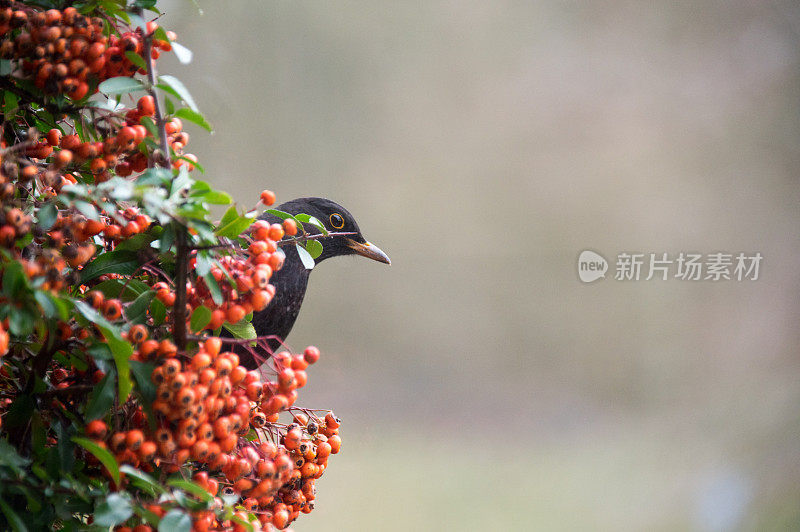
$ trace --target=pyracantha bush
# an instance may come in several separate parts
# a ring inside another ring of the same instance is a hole
[[[189,141],[184,122],[210,129],[185,86],[175,77],[156,74],[156,61],[162,52],[175,52],[184,61],[192,55],[155,21],[160,16],[154,0],[52,1],[21,2],[0,0],[0,79],[2,118],[0,137],[0,530],[240,530],[282,528],[314,508],[315,484],[340,446],[339,421],[330,411],[297,407],[298,390],[307,383],[307,368],[321,356],[313,346],[300,353],[269,350],[267,338],[257,338],[250,322],[253,312],[265,309],[276,293],[270,278],[283,265],[283,246],[294,245],[310,260],[322,250],[317,236],[305,232],[306,218],[290,217],[278,225],[256,220],[256,209],[241,213],[231,205],[217,224],[211,221],[210,205],[231,203],[230,196],[191,176],[202,169],[196,157],[184,152]],[[238,362],[244,349],[264,364],[250,371]],[[272,205],[275,195],[265,190],[260,203]]]

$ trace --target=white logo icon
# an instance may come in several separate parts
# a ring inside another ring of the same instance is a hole
[[[580,253],[578,260],[578,274],[581,281],[585,283],[590,283],[605,277],[605,274],[608,269],[608,263],[604,257],[590,250],[585,250]]]

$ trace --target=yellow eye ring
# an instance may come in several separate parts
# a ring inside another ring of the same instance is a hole
[[[345,223],[344,219],[340,213],[334,213],[330,215],[329,219],[331,226],[336,229],[342,229]]]

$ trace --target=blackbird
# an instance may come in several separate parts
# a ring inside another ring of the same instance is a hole
[[[258,336],[274,336],[278,338],[267,340],[270,350],[274,352],[288,336],[296,320],[306,292],[310,271],[303,263],[295,246],[290,244],[281,248],[285,253],[284,265],[272,275],[271,282],[277,291],[267,308],[253,314],[252,323]],[[341,233],[345,232],[354,234],[324,237],[320,239],[323,249],[321,255],[315,259],[316,264],[330,257],[349,255],[358,255],[387,264],[391,264],[389,257],[379,248],[364,238],[354,217],[343,206],[324,198],[309,197],[296,199],[282,204],[276,209],[295,215],[303,213],[317,218],[329,232]],[[248,350],[243,349],[239,350],[241,364],[253,370],[259,365]],[[259,218],[272,223],[281,223],[281,219],[265,211]],[[304,227],[308,234],[318,234],[321,232],[314,225],[306,223]]]

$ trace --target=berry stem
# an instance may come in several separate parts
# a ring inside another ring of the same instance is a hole
[[[160,102],[156,92],[157,76],[155,61],[152,56],[152,48],[153,34],[144,31],[143,53],[147,68],[147,76],[149,83],[147,87],[148,93],[153,97],[155,110],[155,120],[159,133],[159,139],[162,156],[159,161],[153,161],[159,163],[163,168],[171,168],[171,160],[169,144],[166,129],[166,122],[163,115]]]
[[[186,291],[187,275],[189,253],[187,229],[183,224],[176,222],[176,282],[175,302],[173,308],[173,330],[175,345],[183,352],[186,348],[186,309],[187,295]],[[153,34],[145,30],[144,34],[143,53],[147,68],[148,86],[148,93],[153,97],[155,112],[154,118],[158,129],[161,155],[153,158],[153,162],[165,168],[171,168],[171,160],[169,142],[166,130],[166,122],[156,90],[157,77],[155,61],[152,55]]]

